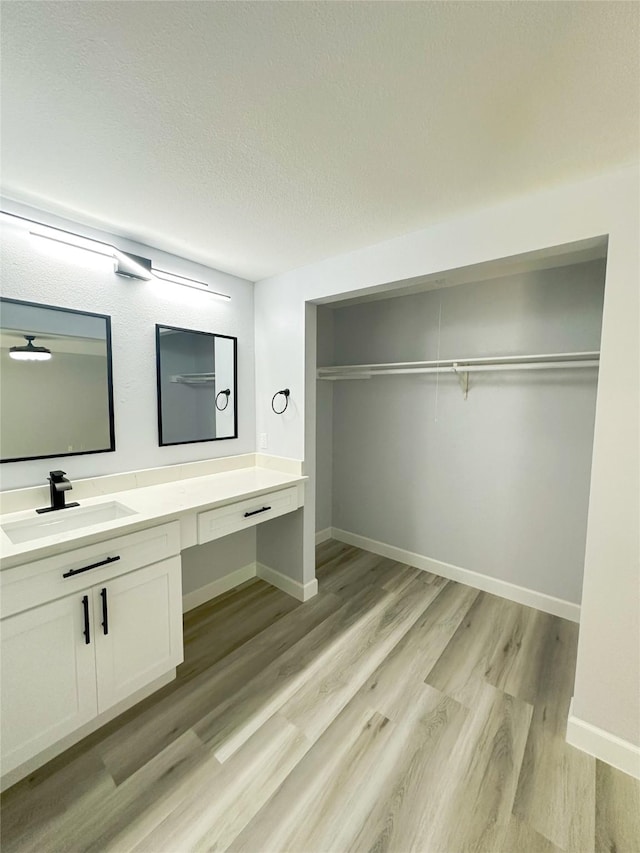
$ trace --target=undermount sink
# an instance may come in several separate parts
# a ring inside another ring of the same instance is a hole
[[[4,532],[14,544],[26,542],[36,539],[47,537],[106,522],[112,521],[136,514],[135,511],[115,501],[111,501],[88,507],[74,507],[19,521],[7,523],[0,525]]]

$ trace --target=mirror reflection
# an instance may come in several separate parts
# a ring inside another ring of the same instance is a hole
[[[110,318],[102,315],[3,298],[0,304],[0,461],[5,462],[113,451],[115,447],[112,391]]]
[[[168,326],[156,325],[159,444],[166,445],[237,438],[237,380],[236,376],[237,338]]]

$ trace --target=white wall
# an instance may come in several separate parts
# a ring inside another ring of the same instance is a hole
[[[317,463],[316,484],[316,530],[321,531],[332,526],[333,478],[333,383],[317,379],[316,396],[316,459]],[[318,365],[328,365],[334,363],[333,352],[334,335],[333,326],[334,311],[320,306],[317,310],[317,357]]]
[[[255,562],[256,556],[256,527],[225,536],[211,542],[182,550],[182,592],[185,596]]]
[[[638,246],[640,199],[638,168],[633,167],[579,183],[548,190],[436,225],[424,230],[337,257],[260,282],[256,288],[256,348],[257,432],[269,432],[271,453],[305,460],[305,467],[315,464],[315,438],[305,438],[305,303],[355,291],[385,288],[391,283],[609,234],[608,257],[592,472],[574,714],[587,723],[640,746],[640,564],[638,535],[640,451],[638,439],[640,382],[639,323],[639,288],[640,270]],[[314,559],[315,497],[313,483],[306,493],[304,540],[299,546],[300,572],[312,572]],[[270,412],[270,396],[284,381],[292,390],[294,403],[288,417],[276,421]],[[315,383],[308,383],[307,396],[315,398]]]
[[[251,452],[255,449],[254,320],[253,311],[253,286],[250,282],[194,264],[163,252],[66,222],[38,211],[6,203],[4,208],[116,244],[123,249],[152,259],[158,267],[206,281],[232,298],[223,302],[196,290],[169,283],[134,281],[115,275],[109,259],[32,237],[22,229],[2,225],[2,296],[59,306],[111,315],[116,443],[115,453],[1,464],[0,469],[3,490],[41,484],[51,469],[62,468],[73,479]],[[238,375],[239,438],[198,444],[158,447],[156,390],[155,323],[238,336]]]
[[[216,396],[225,389],[231,392],[229,396],[221,396],[215,406],[215,428],[217,436],[230,436],[234,434],[235,427],[234,414],[235,397],[234,376],[234,351],[233,342],[225,338],[215,337],[215,390]]]
[[[384,376],[362,381],[320,382],[320,394],[333,387],[333,448],[328,447],[323,428],[318,427],[317,465],[318,507],[326,505],[326,476],[320,474],[333,465],[333,521],[317,520],[317,528],[332,526],[450,564],[578,604],[581,598],[596,397],[597,369],[529,371],[471,374],[469,396],[465,402],[457,377],[447,374]],[[349,364],[445,358],[599,350],[605,269],[603,260],[334,309],[333,364]],[[318,325],[318,363],[330,363],[319,354],[324,328]]]

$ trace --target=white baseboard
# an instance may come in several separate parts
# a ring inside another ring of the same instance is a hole
[[[316,595],[318,591],[318,584],[316,579],[303,584],[261,563],[257,563],[257,576],[300,601],[304,602]]]
[[[434,574],[545,612],[576,622],[580,621],[580,605],[479,573],[449,564],[362,536],[331,527],[331,537],[340,541]]]
[[[332,527],[328,527],[324,529],[316,532],[315,537],[315,544],[318,545],[332,538]]]
[[[305,584],[300,583],[277,571],[265,565],[253,562],[183,596],[182,602],[183,608],[183,613],[193,609],[204,603],[253,578],[258,577],[275,587],[301,601],[306,601],[316,595],[318,590],[317,580],[313,580]]]
[[[567,743],[624,772],[635,778],[640,780],[640,747],[618,737],[573,715],[573,699],[572,699],[568,717],[566,737]]]
[[[253,562],[183,596],[182,601],[182,605],[183,613],[189,611],[211,599],[216,597],[248,580],[256,577],[256,563]]]

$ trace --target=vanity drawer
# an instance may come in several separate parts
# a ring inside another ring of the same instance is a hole
[[[284,489],[268,493],[255,498],[246,500],[203,512],[198,514],[198,543],[201,544],[249,527],[295,510],[301,505],[297,485]]]
[[[180,524],[176,521],[104,541],[9,569],[0,572],[0,619],[111,579],[117,576],[180,553]]]

